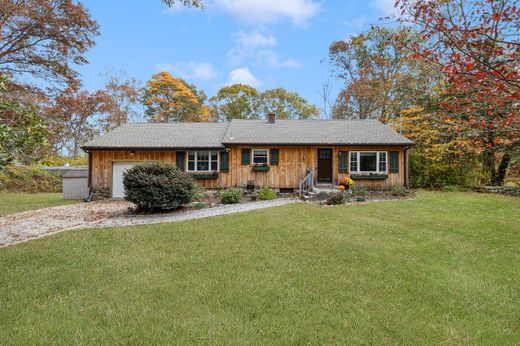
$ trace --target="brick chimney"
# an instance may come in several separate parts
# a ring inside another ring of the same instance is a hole
[[[269,113],[268,116],[268,122],[269,124],[273,124],[275,123],[276,115],[275,113]]]

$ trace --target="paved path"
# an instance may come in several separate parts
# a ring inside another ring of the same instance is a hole
[[[0,247],[9,245],[41,237],[50,234],[67,230],[85,228],[100,228],[182,221],[236,213],[278,206],[296,202],[296,200],[282,198],[269,201],[252,202],[232,205],[222,205],[210,208],[195,210],[182,210],[168,213],[156,214],[135,214],[130,212],[131,203],[116,200],[85,203],[56,207],[47,208],[14,214],[0,218]]]

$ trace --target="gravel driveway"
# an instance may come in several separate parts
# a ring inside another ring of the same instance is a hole
[[[117,200],[102,201],[47,208],[24,212],[10,215],[0,218],[0,247],[18,243],[50,234],[67,230],[83,228],[99,228],[181,221],[235,213],[278,206],[296,202],[295,199],[282,198],[268,201],[252,202],[233,205],[222,205],[210,208],[195,210],[182,210],[168,213],[156,214],[134,214],[128,209],[134,206],[130,202]]]

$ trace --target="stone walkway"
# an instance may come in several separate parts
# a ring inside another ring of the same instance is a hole
[[[273,200],[230,205],[220,205],[215,207],[196,210],[191,209],[159,214],[135,214],[129,211],[133,205],[129,202],[113,200],[78,204],[34,210],[10,215],[0,218],[0,247],[10,245],[45,236],[50,234],[73,229],[114,227],[180,221],[196,219],[242,212],[284,205],[295,202],[298,200],[282,198]]]

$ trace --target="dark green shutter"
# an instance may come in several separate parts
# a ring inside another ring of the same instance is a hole
[[[229,172],[229,152],[225,151],[224,151],[220,153],[220,171],[223,172]]]
[[[397,151],[393,151],[391,152],[390,153],[390,173],[398,173],[399,171],[399,152]]]
[[[273,165],[278,165],[279,161],[279,149],[271,149],[270,152],[270,164]]]
[[[348,173],[348,151],[341,151],[339,152],[339,156],[338,169],[339,173]]]
[[[185,171],[185,158],[186,152],[184,151],[177,151],[176,154],[176,165],[181,171]]]
[[[249,149],[242,149],[241,155],[242,165],[248,165],[250,164],[250,160],[251,150]]]

